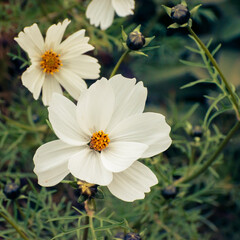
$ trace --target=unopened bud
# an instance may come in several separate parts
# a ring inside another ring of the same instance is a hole
[[[171,185],[169,186],[168,186],[162,190],[162,196],[166,199],[171,199],[175,198],[178,192],[177,188],[175,186]]]
[[[134,31],[132,32],[128,35],[127,42],[126,42],[129,49],[134,50],[138,50],[142,48],[144,46],[145,42],[145,38],[142,34],[142,33],[138,31]]]
[[[3,192],[8,199],[12,199],[12,200],[17,198],[20,194],[20,186],[18,184],[14,183],[9,183],[5,185]]]
[[[129,233],[125,235],[124,240],[142,240],[142,239],[139,234],[133,233]]]
[[[188,22],[190,18],[190,13],[189,9],[185,6],[181,4],[179,4],[175,6],[171,9],[171,17],[174,22],[180,24],[180,25],[184,24]]]

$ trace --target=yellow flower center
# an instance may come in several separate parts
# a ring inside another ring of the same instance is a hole
[[[62,65],[60,58],[60,54],[58,54],[52,51],[52,49],[47,51],[41,56],[42,58],[42,62],[41,60],[40,65],[44,72],[49,73],[47,74],[52,74],[59,71],[59,69]]]
[[[104,149],[109,145],[110,140],[108,136],[108,134],[106,134],[102,131],[97,131],[99,132],[96,132],[92,135],[91,140],[89,145],[91,149],[94,149],[95,151],[99,151],[99,152]]]

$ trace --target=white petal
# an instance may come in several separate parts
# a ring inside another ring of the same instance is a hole
[[[88,5],[86,13],[87,18],[89,18],[91,24],[96,26],[97,28],[100,24],[101,29],[104,30],[108,28],[112,24],[114,16],[114,10],[112,4],[112,0],[100,0],[102,1],[96,0],[94,0]]]
[[[145,144],[149,146],[149,147],[146,151],[142,156],[144,158],[153,156],[157,154],[166,150],[171,144],[171,139],[169,135],[171,129],[169,125],[167,124],[163,115],[155,113],[144,113],[142,114],[134,115],[124,120],[118,125],[110,132],[109,131],[109,136],[110,140],[124,141],[131,142],[140,142]]]
[[[38,181],[39,185],[44,186],[53,186],[60,182],[69,172],[68,167],[68,162],[69,158],[80,151],[82,149],[79,147],[74,147],[66,144],[59,140],[57,140],[45,144],[38,148],[33,158],[35,166],[34,171],[38,177]]]
[[[111,84],[114,90],[116,98],[116,101],[115,110],[108,129],[110,131],[111,127],[112,128],[121,121],[126,118],[132,115],[138,114],[143,112],[144,109],[147,96],[147,89],[144,87],[142,82],[140,82],[135,85],[136,80],[135,79],[131,79],[125,78],[121,75],[117,75],[112,78],[109,81]]]
[[[57,51],[57,48],[62,40],[63,35],[68,25],[71,21],[70,21],[67,19],[66,19],[61,23],[60,21],[57,25],[55,24],[49,27],[46,34],[45,45],[45,49],[48,50],[52,49],[55,51]]]
[[[138,162],[134,162],[132,166],[126,170],[122,172],[113,174],[113,180],[108,186],[110,192],[118,198],[124,201],[131,202],[138,199],[143,199],[145,196],[144,192],[145,193],[146,193],[150,191],[150,187],[158,183],[158,181],[156,177],[150,169],[143,164],[137,161]]]
[[[33,93],[33,95],[34,99],[38,99],[44,82],[45,77],[45,73],[40,69],[40,66],[33,64],[23,73],[21,78],[24,86],[29,89],[29,91]]]
[[[86,89],[87,89],[87,85],[86,85],[85,81],[83,81],[81,77],[75,74],[74,72],[70,71],[63,66],[59,71],[58,73],[54,74],[55,79],[59,82],[72,97],[77,100],[80,96],[81,92]]]
[[[92,84],[88,90],[81,94],[77,106],[77,118],[80,126],[86,133],[91,135],[95,132],[100,130],[105,131],[110,120],[114,109],[115,99],[114,93],[112,88],[107,80],[103,79]]]
[[[82,133],[80,128],[79,127],[76,117],[76,105],[68,99],[62,95],[54,93],[52,99],[49,109],[48,107],[49,115],[49,119],[56,134],[62,141],[70,145],[80,146],[88,143],[90,140],[87,136]]]
[[[133,10],[135,6],[135,4],[134,0],[112,0],[112,4],[114,9],[119,16],[124,17],[128,15],[132,15],[133,14]]]
[[[63,66],[69,70],[72,71],[78,75],[82,78],[87,79],[95,79],[99,77],[100,67],[96,58],[86,55],[81,55],[75,58],[70,58],[67,60],[63,60]]]
[[[89,38],[84,36],[85,34],[85,30],[80,30],[71,35],[65,40],[61,43],[58,49],[59,49],[59,53],[61,53],[61,60],[72,58],[73,55],[75,57],[94,49],[94,48],[92,45],[88,44]]]
[[[119,172],[124,170],[131,166],[133,162],[140,158],[145,151],[148,147],[148,146],[142,143],[132,142],[110,142],[109,146],[104,150],[101,153],[101,159],[105,168],[113,172]]]
[[[43,84],[42,95],[42,100],[45,106],[46,106],[50,105],[53,93],[57,93],[62,94],[62,90],[60,85],[54,77],[49,75],[50,74],[45,74],[45,80]]]
[[[84,149],[76,155],[73,156],[69,161],[68,167],[70,172],[77,178],[93,184],[104,185],[108,185],[112,180],[112,173],[106,169],[104,167],[102,164],[99,153],[93,150],[92,150],[88,147]]]
[[[32,25],[32,26],[24,28],[23,32],[20,32],[17,38],[14,38],[18,43],[21,47],[23,50],[27,52],[30,58],[33,57],[38,58],[40,59],[42,54],[44,51],[44,41],[41,33],[36,23]]]

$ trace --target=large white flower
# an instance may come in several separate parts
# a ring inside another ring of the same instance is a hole
[[[16,40],[22,49],[26,51],[31,61],[32,65],[23,73],[22,78],[23,85],[29,89],[33,94],[34,99],[38,99],[42,89],[42,98],[44,105],[49,105],[54,92],[62,94],[61,84],[65,89],[73,98],[78,99],[82,90],[86,89],[86,84],[83,79],[95,79],[99,77],[100,66],[98,63],[97,59],[83,54],[95,48],[92,45],[88,44],[89,38],[85,36],[85,30],[80,30],[71,35],[65,40],[61,42],[66,28],[70,22],[67,18],[61,23],[55,24],[49,27],[47,31],[45,40],[45,42],[37,24],[33,24],[32,26],[24,28],[23,32],[20,32]]]
[[[144,198],[144,193],[150,191],[150,187],[156,184],[157,180],[154,174],[145,166],[136,160],[140,158],[151,157],[167,149],[171,143],[171,139],[169,136],[170,128],[167,124],[163,115],[155,113],[143,113],[144,108],[147,95],[147,91],[142,82],[136,84],[136,80],[125,78],[119,74],[108,80],[102,79],[91,85],[91,87],[83,92],[78,101],[77,106],[62,95],[55,94],[49,109],[49,119],[55,132],[59,139],[42,145],[36,152],[34,158],[35,167],[34,171],[37,175],[39,184],[43,186],[52,186],[58,183],[69,173],[80,179],[90,183],[108,186],[109,190],[117,197],[126,201]]]
[[[87,18],[89,18],[91,24],[96,26],[97,28],[100,24],[101,29],[104,30],[108,28],[112,24],[114,17],[114,11],[116,11],[117,15],[123,17],[134,14],[133,13],[133,9],[134,11],[135,4],[134,0],[92,0],[90,4],[88,5],[86,13]]]

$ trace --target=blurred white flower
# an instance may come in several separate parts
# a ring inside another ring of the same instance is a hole
[[[116,11],[117,15],[121,17],[126,17],[124,16],[132,15],[135,5],[135,1],[133,0],[92,0],[90,4],[88,5],[86,13],[87,18],[89,18],[91,24],[96,26],[97,28],[100,24],[101,29],[104,30],[108,28],[112,24],[114,17],[114,11]]]
[[[42,145],[36,152],[34,158],[35,167],[34,171],[37,175],[39,184],[43,186],[53,186],[60,182],[66,175],[70,173],[79,179],[90,183],[108,186],[109,189],[114,195],[123,200],[128,201],[144,198],[144,193],[150,191],[150,187],[156,184],[157,180],[154,174],[145,166],[136,160],[140,158],[145,158],[153,156],[166,150],[171,145],[171,139],[169,136],[170,128],[167,124],[163,115],[155,113],[143,113],[147,96],[147,91],[142,82],[136,84],[136,80],[125,78],[119,74],[108,80],[103,78],[95,83],[88,89],[83,92],[78,101],[77,106],[65,97],[58,94],[54,94],[49,110],[49,119],[55,132],[59,139]]]
[[[86,89],[86,82],[82,79],[95,79],[99,77],[100,67],[96,58],[91,57],[83,54],[95,48],[92,45],[88,44],[89,38],[84,36],[85,34],[85,30],[80,30],[71,35],[65,40],[61,42],[66,28],[70,22],[67,18],[61,23],[55,24],[49,27],[47,31],[45,40],[45,42],[37,24],[33,24],[32,26],[24,28],[15,39],[21,47],[22,49],[26,51],[31,61],[32,65],[23,73],[22,78],[23,85],[33,93],[34,99],[38,99],[42,89],[42,98],[44,105],[49,105],[51,101],[52,95],[54,92],[62,94],[62,89],[60,85],[62,85],[65,89],[73,98],[78,99],[81,91]]]

